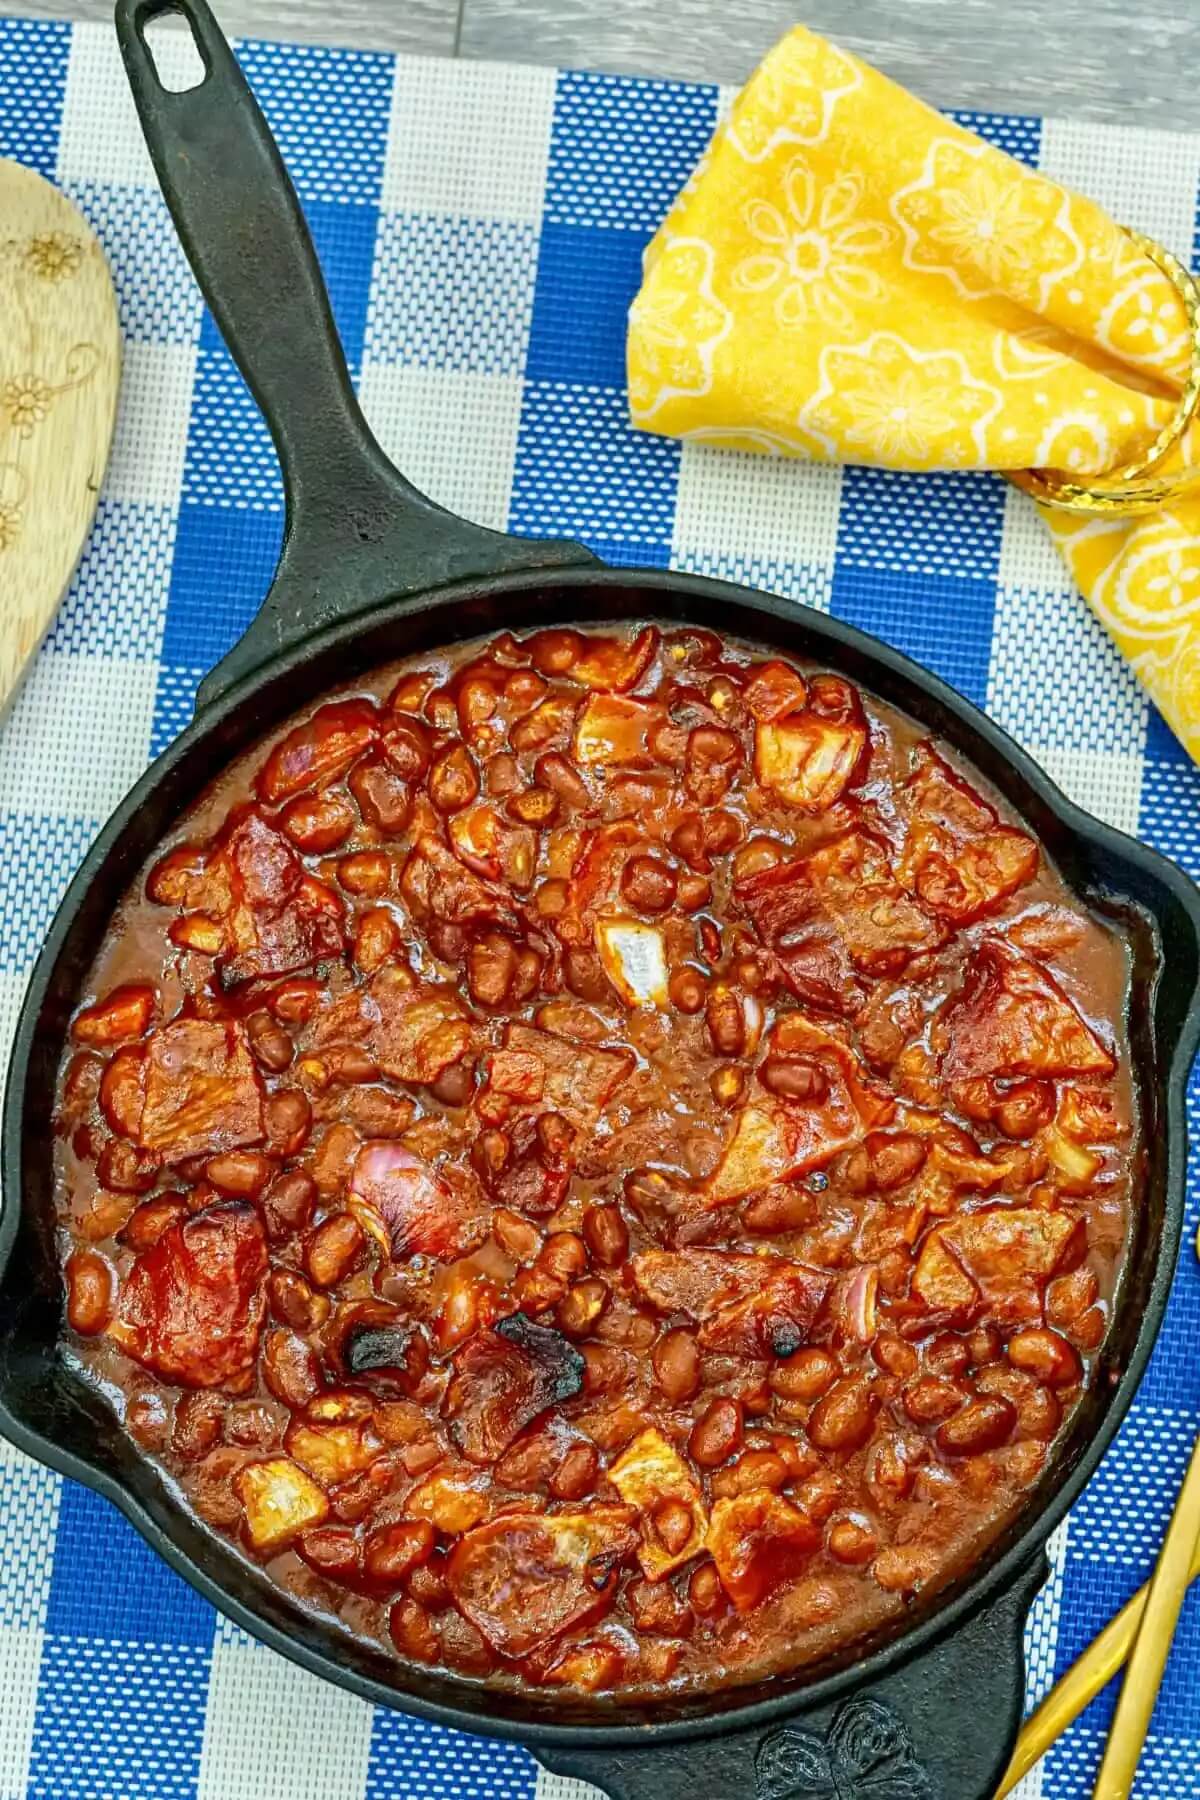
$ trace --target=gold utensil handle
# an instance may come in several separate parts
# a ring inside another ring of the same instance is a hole
[[[1128,1800],[1169,1652],[1178,1615],[1186,1592],[1200,1524],[1200,1442],[1198,1438],[1149,1590],[1142,1621],[1136,1639],[1094,1792],[1094,1800]]]
[[[1125,1664],[1134,1643],[1144,1614],[1151,1584],[1147,1583],[1140,1588],[1059,1681],[1023,1725],[1012,1760],[995,1800],[1003,1800]],[[1200,1575],[1200,1534],[1194,1544],[1188,1575],[1189,1581]]]

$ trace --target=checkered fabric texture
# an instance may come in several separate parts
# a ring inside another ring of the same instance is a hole
[[[612,562],[686,568],[770,589],[863,626],[931,666],[1001,721],[1082,805],[1200,872],[1200,779],[1074,591],[1027,500],[998,479],[974,474],[907,476],[755,459],[635,434],[626,422],[623,326],[646,242],[705,146],[726,96],[714,88],[247,42],[238,50],[292,171],[326,272],[342,337],[372,425],[406,473],[441,502],[489,525],[582,540]],[[0,733],[0,1049],[6,1050],[28,972],[61,891],[112,805],[189,717],[197,681],[248,622],[269,581],[282,531],[280,478],[270,439],[197,292],[152,174],[110,30],[0,19],[0,153],[36,167],[78,201],[113,264],[126,347],[115,450],[91,538],[57,621]],[[372,1708],[299,1671],[215,1615],[105,1502],[0,1444],[0,1797],[17,1800],[583,1800],[592,1790],[539,1773],[527,1753]],[[1163,1336],[1126,1428],[1053,1545],[1053,1577],[1034,1608],[1027,1639],[1030,1703],[1041,1697],[1151,1569],[1200,1415],[1200,1272],[1186,1250]],[[1200,136],[973,114],[962,122],[1185,255],[1196,250]],[[1135,1789],[1139,1800],[1200,1800],[1200,1602],[1186,1607]],[[1089,1796],[1114,1693],[1099,1699],[1020,1789],[1023,1800]],[[1193,1177],[1187,1241],[1200,1211]]]

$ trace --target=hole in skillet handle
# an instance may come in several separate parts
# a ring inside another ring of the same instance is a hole
[[[805,1709],[802,1691],[789,1708],[764,1707],[770,1716],[756,1728],[721,1731],[718,1714],[710,1737],[658,1743],[632,1749],[532,1747],[536,1759],[553,1773],[588,1781],[613,1800],[834,1800],[991,1800],[1010,1761],[1023,1710],[1025,1682],[1024,1633],[1027,1614],[1048,1573],[1047,1559],[1040,1552],[990,1605],[979,1609],[951,1631],[936,1636],[936,1619],[885,1673],[815,1708]]]
[[[136,15],[136,29],[147,54],[151,69],[163,91],[170,94],[189,93],[202,86],[209,78],[211,65],[202,40],[191,17],[179,0],[147,0]]]

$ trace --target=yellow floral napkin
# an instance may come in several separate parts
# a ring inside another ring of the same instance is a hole
[[[1169,276],[1099,207],[1025,167],[941,116],[868,66],[802,28],[779,43],[743,91],[647,252],[643,285],[629,316],[628,369],[632,420],[644,430],[747,450],[909,469],[1051,469],[1082,481],[1138,459],[1173,416],[1191,366],[1192,338],[1185,306]],[[1199,490],[1144,517],[1087,517],[1041,508],[1076,581],[1188,750],[1200,761],[1200,494]],[[1200,467],[1200,428],[1192,427],[1161,470]]]

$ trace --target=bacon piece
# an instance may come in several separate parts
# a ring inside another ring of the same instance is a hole
[[[193,1387],[220,1387],[253,1367],[266,1307],[264,1287],[267,1259],[264,1230],[256,1210],[242,1201],[209,1207],[171,1226],[136,1259],[122,1287],[116,1316],[107,1330],[119,1347],[165,1380]]]
[[[979,946],[968,965],[964,984],[941,1015],[948,1041],[941,1068],[944,1081],[958,1083],[982,1076],[1112,1074],[1116,1062],[1052,976],[1033,960],[1019,954],[1002,940],[989,937]]]
[[[1001,824],[997,812],[926,743],[918,749],[915,772],[897,793],[909,816],[907,839],[897,873],[902,884],[917,896],[926,909],[960,927],[992,911],[1036,874],[1039,856],[1036,843],[1024,833]]]
[[[582,634],[580,651],[565,672],[570,680],[588,688],[609,693],[623,693],[633,687],[649,667],[658,646],[659,634],[654,626],[644,626],[631,638]],[[534,661],[538,660],[535,648]]]
[[[828,1089],[820,1104],[793,1102],[764,1095],[747,1103],[738,1113],[732,1134],[719,1164],[702,1191],[708,1207],[720,1207],[830,1161],[836,1154],[860,1141],[866,1130],[839,1068],[823,1064]]]
[[[783,1257],[691,1248],[684,1252],[649,1250],[633,1256],[630,1266],[635,1287],[648,1303],[665,1314],[686,1314],[701,1323],[701,1344],[721,1353],[758,1358],[791,1355],[803,1345],[833,1283],[829,1273]]]
[[[836,719],[807,709],[756,724],[754,758],[756,779],[789,804],[805,812],[820,813],[832,806],[853,782],[862,765],[869,738],[866,719],[856,694],[842,716]]]
[[[100,1001],[81,1010],[72,1022],[71,1033],[77,1042],[103,1048],[131,1039],[140,1038],[149,1026],[154,1010],[156,996],[154,988],[143,984],[125,984],[115,988]]]
[[[400,880],[400,892],[413,913],[418,919],[433,918],[443,923],[463,925],[485,920],[517,930],[519,923],[508,896],[486,883],[436,837],[426,834],[418,837],[405,863]]]
[[[263,1089],[241,1022],[223,1022],[188,1019],[175,1021],[149,1034],[145,1063],[145,1095],[136,1140],[171,1163],[199,1154],[212,1155],[261,1140],[263,1129]]]
[[[580,765],[598,765],[626,768],[651,768],[656,760],[649,744],[653,733],[668,722],[665,708],[660,705],[594,693],[589,697],[576,722],[573,746],[574,761]]]
[[[348,1208],[390,1256],[406,1259],[419,1253],[445,1260],[461,1255],[482,1242],[490,1226],[490,1214],[472,1170],[465,1164],[436,1169],[397,1140],[386,1139],[364,1143],[356,1155],[349,1183]]]
[[[750,677],[742,696],[746,708],[757,721],[767,725],[798,712],[804,707],[807,697],[807,685],[798,672],[782,661],[770,660],[763,663],[751,665]]]
[[[510,1658],[522,1657],[603,1613],[614,1597],[620,1566],[634,1554],[638,1541],[630,1508],[597,1504],[590,1508],[547,1515],[510,1513],[467,1533],[451,1551],[446,1567],[446,1582],[455,1603],[497,1653]]]
[[[856,828],[826,843],[803,858],[769,867],[735,885],[734,896],[778,958],[797,996],[830,1010],[853,1013],[861,1002],[863,992],[854,979],[856,970],[872,975],[896,974],[917,954],[937,947],[945,938],[945,928],[928,917],[894,879],[885,843],[871,834]]]
[[[243,1507],[247,1532],[255,1550],[274,1552],[306,1529],[319,1525],[328,1516],[329,1504],[323,1491],[297,1464],[285,1457],[245,1466],[234,1479],[234,1490]]]
[[[757,1490],[715,1502],[706,1542],[727,1594],[739,1612],[750,1611],[768,1594],[797,1576],[821,1544],[822,1532],[806,1513],[769,1490]]]
[[[542,1101],[545,1107],[561,1113],[581,1133],[591,1135],[604,1108],[620,1083],[631,1073],[636,1063],[631,1052],[598,1049],[516,1021],[506,1026],[504,1049],[539,1058],[545,1070]]]
[[[427,1084],[464,1055],[473,1040],[473,1028],[457,995],[449,988],[417,984],[406,968],[385,964],[363,988],[355,990],[317,1016],[312,1033],[312,1047],[319,1050],[335,1045],[352,1044],[366,1050],[384,1074],[397,1081]]]
[[[366,699],[355,699],[322,705],[305,723],[293,729],[274,747],[256,778],[255,787],[259,798],[270,805],[325,785],[343,773],[378,737],[382,720],[375,704]]]
[[[913,1278],[913,1289],[930,1307],[967,1308],[981,1295],[992,1314],[1007,1323],[1018,1323],[1040,1314],[1041,1285],[1054,1274],[1075,1264],[1086,1247],[1086,1231],[1081,1216],[1073,1211],[997,1206],[959,1215],[927,1234]]]
[[[697,1554],[702,1549],[708,1525],[701,1492],[693,1473],[676,1450],[657,1428],[651,1427],[640,1433],[611,1465],[607,1476],[626,1503],[635,1508],[641,1516],[641,1543],[637,1554],[647,1579],[656,1583]],[[692,1519],[692,1532],[676,1551],[668,1550],[655,1528],[654,1515],[657,1508],[670,1499],[687,1507]]]
[[[470,1339],[454,1358],[454,1372],[443,1402],[442,1413],[451,1420],[450,1434],[467,1459],[486,1466],[495,1462],[525,1428],[548,1409],[582,1391],[584,1357],[558,1330],[538,1324],[519,1312]]]

